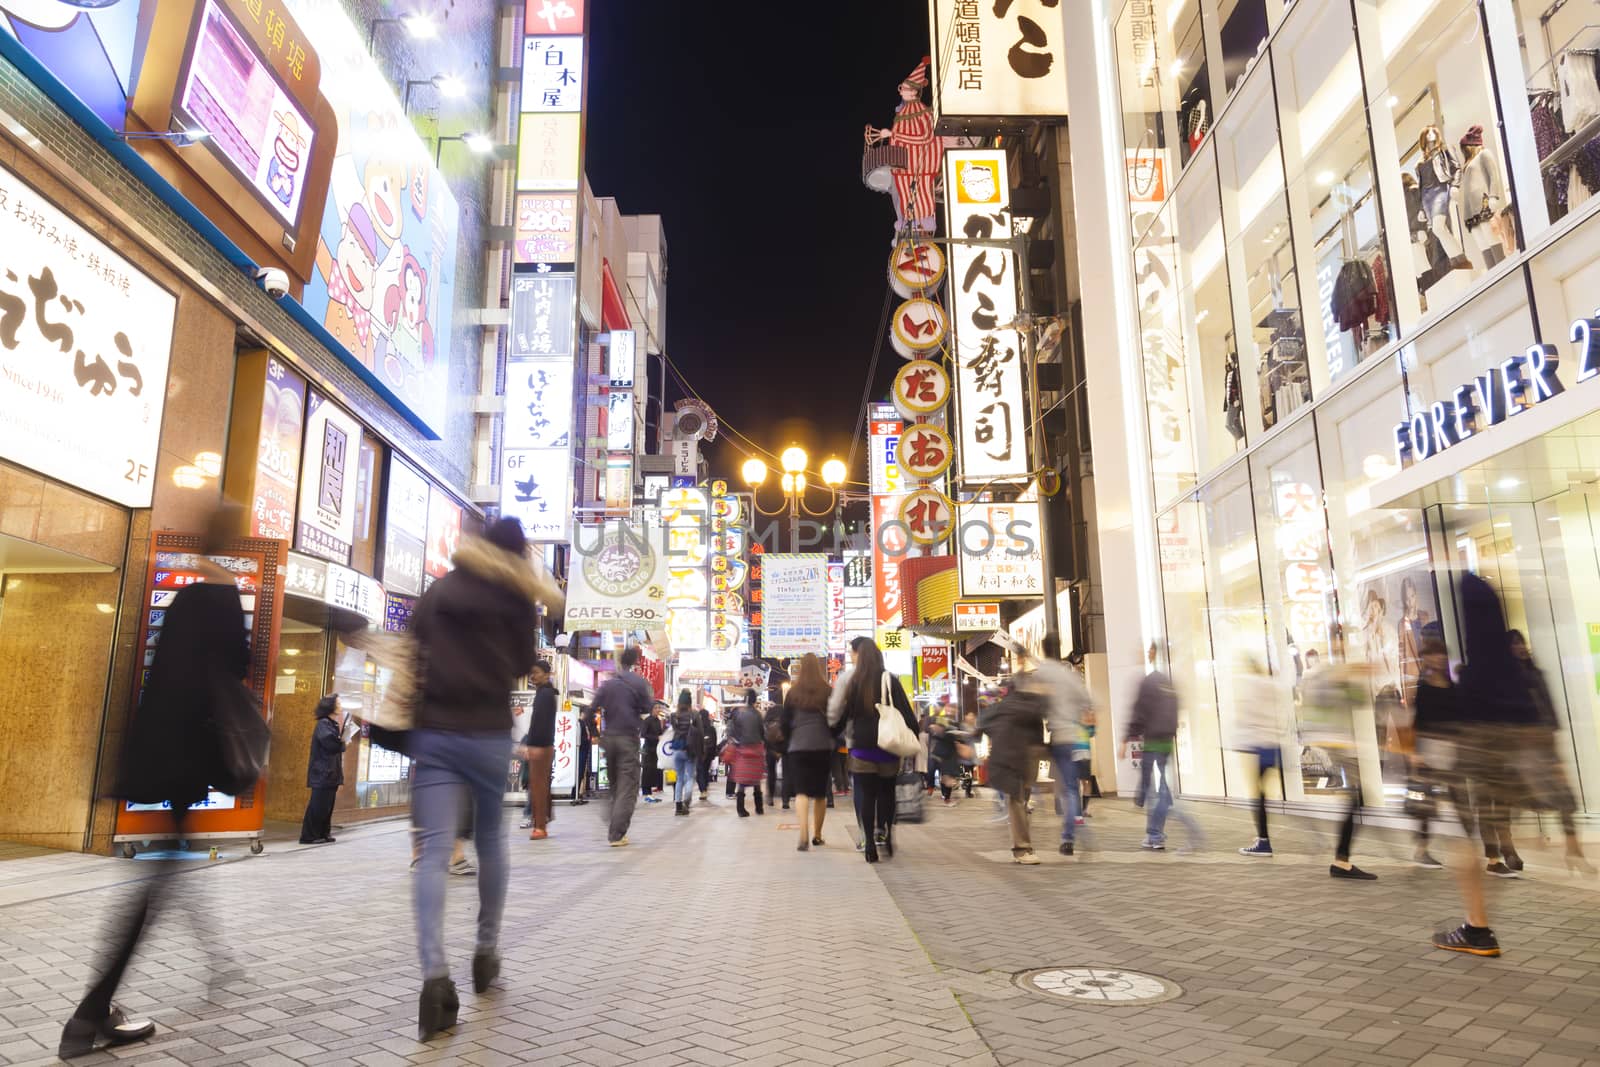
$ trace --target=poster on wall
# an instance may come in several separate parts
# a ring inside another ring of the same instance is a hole
[[[382,575],[384,583],[391,592],[416,596],[422,593],[428,532],[429,484],[426,478],[391,453],[388,474],[384,561]]]
[[[7,170],[0,168],[0,245],[6,249],[7,266],[0,287],[0,456],[133,509],[152,505],[176,305],[174,297],[94,235]]]
[[[600,525],[580,526],[575,530],[570,559],[565,622],[567,631],[663,629],[668,613],[666,592],[668,579],[665,531],[661,526],[642,526],[619,520]]]
[[[424,588],[453,569],[453,557],[460,544],[463,510],[448,494],[430,485],[423,583]]]
[[[765,655],[778,658],[800,656],[810,652],[825,657],[829,650],[830,633],[828,559],[823,554],[786,554],[770,553],[765,555],[763,579],[764,607],[763,630]]]
[[[355,466],[361,430],[356,420],[313,389],[308,398],[305,441],[300,482],[299,517],[294,547],[327,560],[348,566],[354,541],[356,478]]]
[[[266,365],[258,443],[253,505],[251,509],[251,532],[253,536],[285,540],[293,540],[295,511],[307,388],[305,379],[272,356]]]
[[[421,421],[442,431],[450,388],[449,359],[457,253],[458,205],[434,162],[432,149],[421,139],[388,80],[367,49],[366,36],[351,23],[342,5],[312,0],[286,0],[289,9],[314,44],[322,60],[321,88],[338,118],[337,146],[316,251],[314,271],[301,303]]]

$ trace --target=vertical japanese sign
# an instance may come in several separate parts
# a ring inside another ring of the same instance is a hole
[[[428,530],[429,484],[426,478],[391,453],[388,473],[384,555],[382,577],[389,591],[416,596],[422,593]]]
[[[764,655],[778,658],[802,656],[808,653],[827,656],[829,641],[829,578],[827,557],[819,554],[774,554],[766,554],[764,561]]]
[[[267,361],[259,432],[251,523],[253,536],[287,541],[293,538],[297,480],[299,471],[307,385],[305,380],[274,357]]]
[[[1009,247],[957,244],[952,246],[951,298],[954,324],[958,437],[962,478],[969,483],[1026,478],[1030,472],[1023,387],[1025,364],[1021,334],[1014,326],[1018,313],[1016,257]],[[968,240],[999,241],[1010,239],[1009,183],[1004,149],[967,149],[947,151],[945,183],[950,232]]]
[[[520,518],[530,542],[568,543],[572,532],[575,361],[578,355],[577,297],[578,239],[582,224],[579,196],[585,83],[585,0],[527,0],[524,15],[523,61],[516,187],[519,192],[515,243],[518,272],[511,287],[511,342],[499,477],[501,515]]]
[[[848,622],[844,563],[829,561],[827,579],[829,610],[828,650],[830,654],[842,654],[848,650]]]
[[[899,566],[907,551],[908,541],[904,527],[899,520],[899,505],[905,488],[897,460],[898,445],[903,426],[892,405],[877,405],[869,414],[869,471],[873,544],[870,571],[874,587],[873,623],[875,632],[898,629],[901,617]]]
[[[862,636],[873,637],[875,632],[874,590],[872,556],[870,550],[845,550],[843,564],[846,619],[846,639]]]
[[[0,280],[0,456],[131,508],[151,506],[175,312],[175,297],[8,171],[0,168],[0,242],[6,250],[4,276]]]
[[[361,430],[355,419],[313,389],[309,394],[300,486],[299,514],[295,547],[312,555],[346,566],[350,561],[355,529],[356,462]]]
[[[1067,115],[1067,82],[1064,61],[1064,20],[1059,0],[930,0],[936,108],[942,120],[960,120],[961,129],[973,129],[973,120],[1060,117]]]
[[[667,627],[668,637],[675,651],[704,649],[710,646],[710,622],[708,609],[710,601],[709,562],[710,558],[711,502],[708,492],[703,488],[682,487],[669,490],[662,495],[661,512],[666,531],[666,554],[668,568],[667,605],[670,610]]]

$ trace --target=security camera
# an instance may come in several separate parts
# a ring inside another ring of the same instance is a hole
[[[289,278],[285,271],[275,268],[260,268],[255,275],[255,279],[266,292],[270,296],[276,299],[285,296],[289,290]]]

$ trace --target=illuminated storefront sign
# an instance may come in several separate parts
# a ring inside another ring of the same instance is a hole
[[[260,425],[258,435],[253,505],[251,509],[251,536],[292,541],[307,386],[302,377],[271,356],[266,365]]]
[[[1064,22],[1056,0],[1018,0],[1002,3],[967,0],[930,0],[930,24],[933,29],[933,78],[941,131],[992,127],[1002,118],[1066,118],[1068,105],[1064,47]]]
[[[951,299],[954,319],[957,419],[962,479],[970,483],[1025,478],[1030,474],[1023,389],[1024,355],[1021,335],[1014,327],[1018,315],[1016,255],[1008,248],[958,243],[952,246]],[[964,234],[971,240],[1006,240],[1012,235],[1005,150],[998,149],[951,150],[945,154],[945,183],[950,232]]]
[[[295,547],[332,562],[349,565],[355,532],[356,462],[362,428],[354,418],[313,390],[308,399],[304,454],[300,482],[300,505]]]
[[[571,193],[535,194],[525,193],[517,196],[514,241],[514,257],[517,264],[540,264],[571,269],[577,258],[578,195]]]
[[[430,486],[425,477],[391,454],[388,473],[383,578],[390,591],[416,596],[422,592],[425,563]]]
[[[1510,356],[1452,391],[1450,400],[1441,400],[1394,425],[1395,456],[1401,466],[1426,459],[1565,391],[1558,378],[1559,354],[1554,345],[1534,344],[1524,353]],[[1578,383],[1600,375],[1600,318],[1575,320],[1571,328],[1571,339],[1581,345]]]
[[[1040,505],[1036,502],[963,504],[960,508],[957,536],[960,577],[961,596],[1028,597],[1045,595],[1040,532]]]

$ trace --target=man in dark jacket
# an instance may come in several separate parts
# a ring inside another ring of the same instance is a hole
[[[1135,806],[1144,806],[1151,788],[1154,773],[1159,772],[1159,783],[1156,802],[1147,814],[1146,835],[1140,846],[1153,851],[1165,851],[1165,827],[1167,816],[1175,810],[1170,767],[1178,724],[1178,699],[1171,677],[1157,667],[1157,645],[1151,643],[1147,655],[1151,669],[1140,685],[1119,754],[1125,757],[1129,738],[1142,740],[1140,783],[1134,799]],[[1178,810],[1177,815],[1190,834],[1190,848],[1199,839],[1199,825],[1185,812]]]
[[[555,727],[558,709],[558,695],[550,679],[550,665],[542,660],[535,663],[530,677],[535,687],[534,703],[528,729],[522,740],[524,765],[527,781],[529,819],[524,825],[529,828],[531,841],[548,838],[548,823],[551,817],[551,775],[555,749]]]
[[[312,792],[305,811],[299,842],[303,844],[333,843],[335,839],[331,835],[331,817],[337,793],[343,782],[343,757],[346,747],[342,734],[343,717],[339,712],[337,695],[330,694],[321,699],[316,709],[317,718],[311,741],[306,783]]]
[[[503,796],[512,743],[511,691],[536,662],[538,581],[525,556],[527,542],[517,519],[498,519],[483,539],[465,539],[453,559],[455,569],[432,585],[418,603],[412,622],[418,646],[418,703],[413,740],[412,804],[422,850],[415,881],[414,900],[424,984],[418,1012],[421,1039],[454,1025],[458,1004],[443,946],[446,869],[462,820],[463,804],[471,803],[479,866],[479,915],[473,973],[475,990],[485,992],[499,972],[498,940],[508,878],[505,837],[501,825]]]
[[[655,697],[650,684],[633,671],[641,657],[637,646],[630,646],[619,655],[617,672],[601,686],[590,713],[591,718],[599,714],[602,723],[601,744],[606,760],[612,798],[612,807],[607,840],[612,848],[628,846],[627,834],[636,805],[641,783],[640,747],[645,718],[651,716]]]

